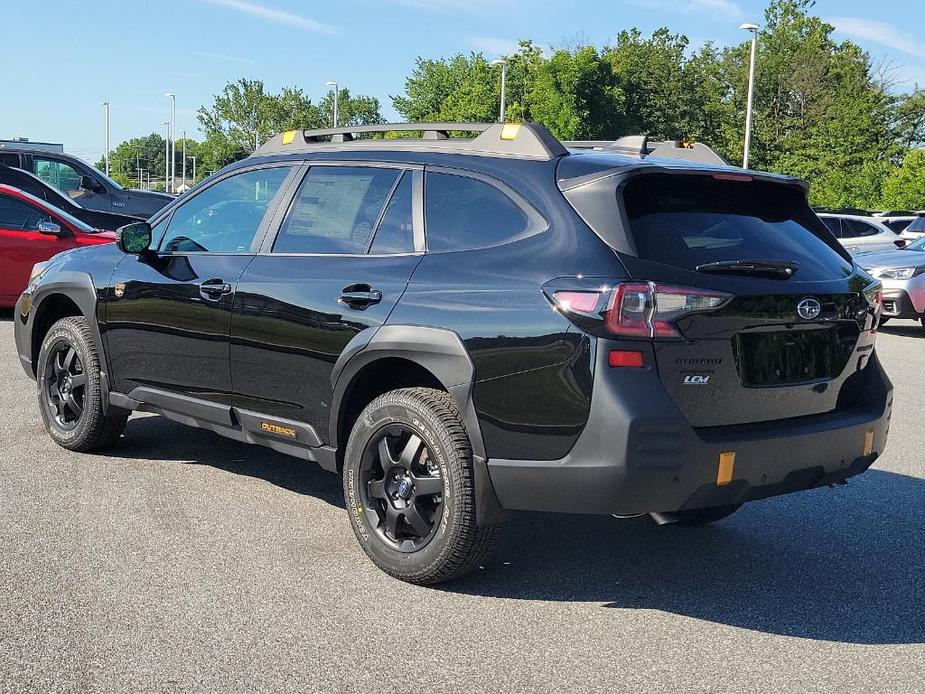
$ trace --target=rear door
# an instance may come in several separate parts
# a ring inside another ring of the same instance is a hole
[[[420,202],[421,172],[417,167],[397,165],[312,163],[281,220],[278,236],[269,237],[240,280],[235,299],[231,330],[231,358],[235,408],[309,425],[325,439],[332,396],[331,375],[335,362],[349,342],[360,332],[382,326],[404,289],[423,252],[423,227]]]
[[[894,243],[897,239],[894,233],[869,222],[859,219],[846,217],[841,220],[842,233],[841,238],[842,243],[852,255],[859,253],[889,250],[894,250],[898,246]]]
[[[622,194],[635,253],[620,255],[632,277],[661,284],[722,292],[732,296],[720,309],[697,312],[696,306],[666,307],[692,311],[676,323],[681,339],[656,339],[654,346],[659,374],[667,390],[693,426],[704,427],[777,420],[822,413],[851,405],[856,379],[850,378],[864,367],[872,352],[874,319],[870,293],[876,293],[876,285],[840,252],[807,206],[804,192],[795,186],[749,179],[724,180],[709,176],[668,174],[639,176],[628,182]],[[792,272],[755,272],[721,265],[745,260],[790,266]]]
[[[45,211],[11,195],[0,194],[0,306],[12,306],[26,287],[31,269],[35,263],[49,259],[60,252],[76,246],[75,237],[69,229]],[[60,226],[62,232],[58,235],[39,232],[41,222],[52,222]]]
[[[255,255],[276,205],[296,167],[275,164],[233,172],[201,190],[156,225],[153,243],[156,251],[144,256],[126,256],[114,272],[106,312],[106,337],[115,390],[153,403],[152,397],[160,398],[170,410],[187,401],[174,397],[178,395],[227,406],[230,402],[229,332],[231,311],[237,281]],[[208,416],[213,410],[207,408],[190,414]],[[227,407],[213,412],[227,418]],[[136,389],[147,389],[142,397]]]

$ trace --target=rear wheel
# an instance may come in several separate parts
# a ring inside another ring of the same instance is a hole
[[[471,448],[463,422],[451,396],[447,392],[426,388],[409,388],[389,392],[373,400],[360,415],[351,433],[345,454],[344,471],[344,493],[352,528],[364,551],[380,569],[401,580],[422,585],[434,584],[461,576],[479,566],[489,553],[497,531],[496,527],[480,527],[476,524],[474,479]]]
[[[104,415],[100,382],[100,360],[86,319],[81,316],[62,318],[52,326],[42,342],[37,363],[37,386],[40,411],[48,433],[55,442],[66,449],[81,452],[97,450],[113,444],[121,435],[127,420],[126,416],[108,416]]]
[[[727,517],[736,512],[743,504],[732,504],[728,505],[714,507],[679,511],[674,514],[678,517],[677,524],[686,527],[694,527],[707,525]]]

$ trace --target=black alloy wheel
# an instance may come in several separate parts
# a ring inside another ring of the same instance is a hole
[[[395,423],[383,427],[369,441],[362,457],[360,472],[360,494],[369,525],[386,544],[401,552],[412,552],[420,550],[432,539],[439,524],[443,508],[443,481],[432,454],[419,433],[406,423]]]
[[[70,431],[76,428],[83,414],[87,382],[87,376],[80,358],[74,346],[66,342],[59,342],[47,355],[44,384],[44,392],[50,412],[56,423],[62,430]]]

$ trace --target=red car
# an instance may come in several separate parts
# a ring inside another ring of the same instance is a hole
[[[47,260],[62,251],[81,246],[96,245],[115,241],[115,232],[96,230],[63,211],[17,188],[0,184],[0,307],[13,307],[28,283],[33,265],[38,262]]]

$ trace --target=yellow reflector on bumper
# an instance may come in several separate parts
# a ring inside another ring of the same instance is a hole
[[[865,435],[864,446],[862,456],[870,456],[873,450],[874,436],[874,429],[869,429]]]
[[[288,145],[292,143],[294,139],[296,132],[295,130],[290,130],[284,132],[282,136],[282,145]]]
[[[507,123],[503,125],[500,137],[503,140],[514,140],[518,133],[520,128],[520,124],[514,123]]]
[[[735,452],[724,452],[719,454],[719,460],[716,483],[719,486],[727,485],[733,480],[735,459],[736,455]]]

